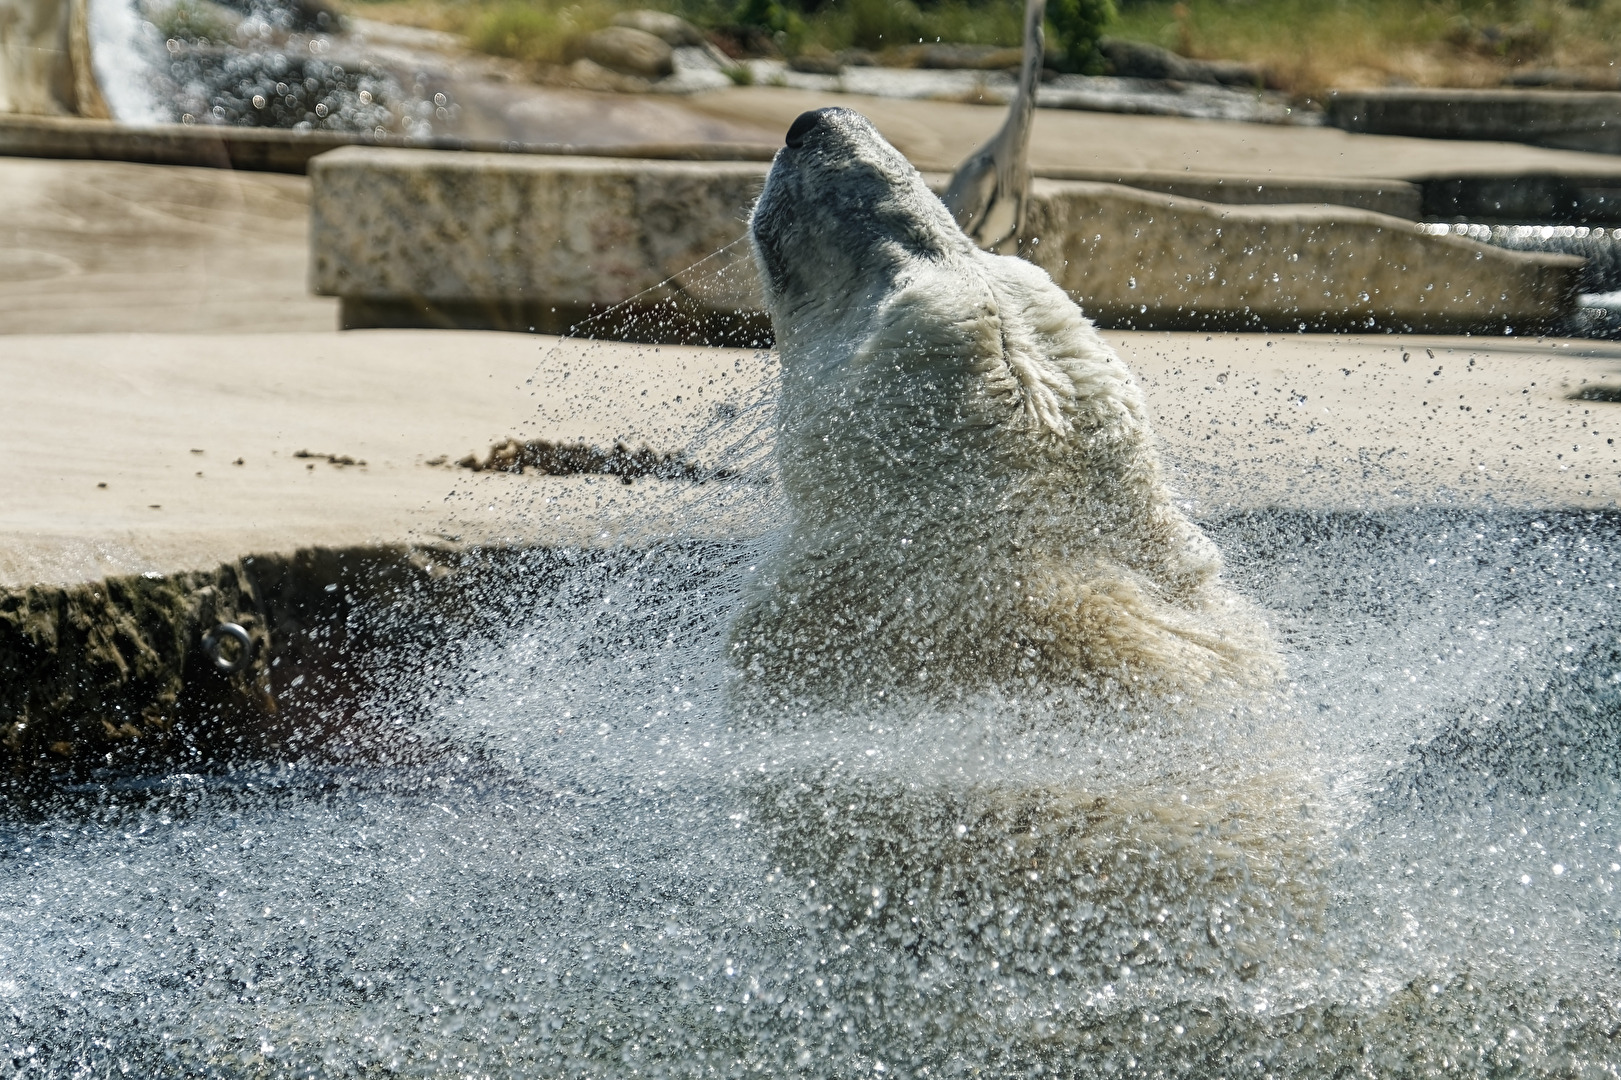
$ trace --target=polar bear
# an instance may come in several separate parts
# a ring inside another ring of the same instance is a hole
[[[913,693],[934,697],[1033,687],[1100,696],[1104,702],[1173,701],[1267,683],[1278,666],[1264,621],[1220,582],[1221,559],[1212,542],[1176,507],[1164,479],[1142,394],[1121,359],[1046,272],[1023,260],[977,250],[915,169],[856,111],[830,107],[801,115],[791,126],[751,216],[750,235],[781,362],[776,458],[791,520],[731,627],[730,646],[742,697],[765,706]]]

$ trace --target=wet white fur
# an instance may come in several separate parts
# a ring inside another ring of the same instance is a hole
[[[780,151],[750,225],[782,366],[777,459],[793,521],[732,629],[732,649],[742,682],[764,701],[922,689],[933,694],[1036,685],[1105,694],[1178,698],[1268,681],[1276,667],[1265,627],[1253,611],[1221,585],[1219,552],[1174,504],[1164,480],[1142,394],[1123,362],[1064,292],[1032,263],[977,250],[915,170],[858,113],[827,109],[801,146]]]

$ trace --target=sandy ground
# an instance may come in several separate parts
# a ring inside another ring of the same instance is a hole
[[[202,568],[249,553],[318,545],[494,539],[579,541],[622,531],[685,527],[667,516],[667,482],[477,474],[454,466],[456,459],[512,435],[682,450],[706,427],[713,442],[717,401],[746,395],[770,369],[749,352],[568,342],[524,335],[419,331],[347,333],[15,336],[0,351],[0,498],[0,585],[85,580],[110,574]],[[1205,513],[1272,506],[1374,508],[1450,503],[1538,508],[1612,507],[1621,491],[1621,404],[1572,398],[1586,388],[1621,389],[1621,346],[1603,343],[1490,339],[1112,333],[1146,389],[1177,486]],[[348,456],[365,465],[332,464],[325,455]]]

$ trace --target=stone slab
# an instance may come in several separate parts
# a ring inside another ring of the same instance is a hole
[[[453,325],[494,316],[494,325],[561,331],[556,322],[623,304],[639,321],[598,321],[592,333],[675,341],[700,332],[705,311],[736,318],[747,333],[759,333],[760,300],[743,238],[747,213],[767,171],[763,165],[592,161],[350,148],[321,157],[312,167],[311,284],[316,293],[343,297],[350,312],[368,311],[380,322],[393,306]],[[1553,326],[1573,308],[1576,261],[1568,257],[1505,252],[1458,237],[1429,235],[1396,218],[1346,207],[1220,205],[1113,185],[1042,180],[1034,188],[1026,252],[1105,325],[1145,328],[1371,328],[1444,330]],[[665,318],[655,309],[668,302],[677,307]]]
[[[1420,88],[1408,87],[1333,92],[1325,103],[1331,123],[1350,132],[1430,138],[1521,142],[1544,147],[1612,154],[1621,153],[1621,92],[1560,90]]]
[[[1608,154],[1551,149],[1507,141],[1465,141],[1350,132],[1334,128],[1214,122],[1167,116],[1136,116],[1037,108],[1033,124],[1029,163],[1038,176],[1118,182],[1202,198],[1199,192],[1161,187],[1165,176],[1219,177],[1234,185],[1262,185],[1272,180],[1409,182],[1421,188],[1423,214],[1431,219],[1482,218],[1509,221],[1621,221],[1621,162]],[[801,110],[839,104],[866,114],[889,140],[922,169],[948,171],[997,131],[1003,110],[949,101],[912,101],[761,86],[728,88],[693,96],[686,105],[722,119],[784,131]],[[1390,212],[1388,207],[1350,203]]]
[[[681,445],[712,408],[692,382],[711,383],[751,354],[569,342],[529,335],[401,332],[335,333],[20,335],[5,339],[0,358],[0,461],[0,586],[93,581],[109,575],[210,569],[249,554],[291,553],[301,548],[483,541],[521,531],[522,524],[483,509],[521,477],[459,469],[453,463],[512,436],[537,433],[536,374],[579,368],[599,406],[574,412],[538,433],[587,443]],[[592,516],[576,529],[553,527],[550,537],[588,537],[608,519],[592,501]],[[552,487],[601,490],[608,482],[557,479]]]
[[[448,324],[460,318],[495,319],[509,309],[521,328],[552,330],[594,310],[630,303],[643,312],[670,301],[692,302],[705,311],[758,313],[760,306],[748,250],[739,240],[768,167],[742,162],[691,163],[523,157],[349,148],[324,156],[312,164],[310,284],[315,293],[371,304],[374,311],[426,302]]]

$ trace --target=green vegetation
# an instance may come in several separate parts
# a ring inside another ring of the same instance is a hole
[[[152,12],[152,23],[165,38],[193,42],[228,42],[234,38],[233,24],[220,9],[211,4],[197,0],[177,0]]]
[[[1266,70],[1270,84],[1309,95],[1328,87],[1396,84],[1494,86],[1514,72],[1546,67],[1584,70],[1598,78],[1616,73],[1613,62],[1621,56],[1621,0],[1048,0],[1049,64],[1064,70],[1100,72],[1095,43],[1101,33],[1159,44],[1185,55],[1246,61]],[[615,12],[650,5],[673,11],[733,42],[764,42],[784,53],[860,48],[897,60],[906,46],[939,41],[1014,47],[1021,38],[1022,0],[652,0],[406,0],[349,0],[358,14],[463,33],[482,51],[538,63],[559,63],[568,38],[609,24]]]
[[[1016,47],[1022,39],[1022,0],[831,0],[797,3],[792,0],[678,0],[652,3],[616,0],[352,0],[347,8],[360,16],[466,34],[474,48],[493,54],[538,63],[560,63],[568,38],[607,26],[618,11],[650,6],[670,10],[709,30],[760,30],[788,56],[809,49],[839,50],[857,48],[880,53],[921,43],[948,42]],[[1080,68],[1095,61],[1095,41],[1113,13],[1111,0],[1049,0],[1049,59],[1061,66]]]
[[[555,64],[563,61],[567,44],[572,38],[607,26],[622,6],[601,0],[563,5],[509,1],[473,10],[462,24],[444,27],[466,34],[473,48],[494,55],[534,62]]]
[[[1510,73],[1536,68],[1609,69],[1621,54],[1621,0],[1183,0],[1139,0],[1125,4],[1109,31],[1114,35],[1156,43],[1189,56],[1245,60],[1266,68],[1275,84],[1307,94],[1331,86],[1375,86],[1392,84],[1496,86]]]

